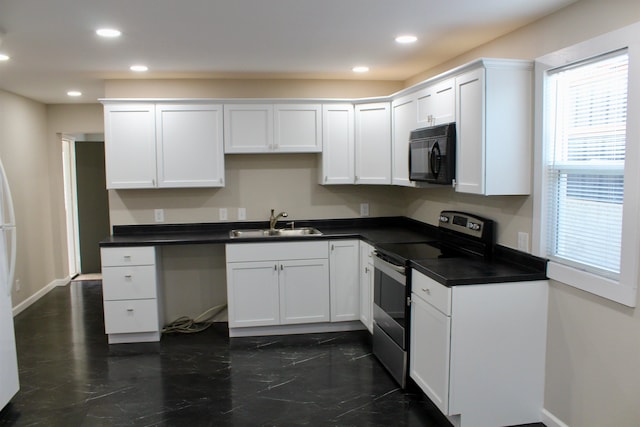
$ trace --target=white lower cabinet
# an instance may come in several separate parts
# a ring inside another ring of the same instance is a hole
[[[330,280],[331,306],[331,321],[335,322],[356,320],[360,320],[360,298],[359,261],[359,240],[337,240],[329,242]]]
[[[105,328],[110,344],[121,343],[159,341],[163,322],[161,314],[159,273],[159,253],[155,247],[119,247],[115,248],[102,248],[101,252],[103,283],[103,296]]]
[[[235,328],[322,322],[328,322],[330,318],[329,272],[327,241],[322,242],[290,242],[231,244],[226,245],[229,328]]]
[[[446,287],[412,269],[410,360],[409,375],[455,427],[490,427],[541,422],[543,401],[548,281],[537,281],[470,285]]]
[[[373,257],[374,247],[364,241],[360,241],[360,257],[359,261],[360,269],[359,277],[360,283],[360,320],[366,327],[370,333],[373,333],[373,302],[374,272]]]
[[[229,313],[229,327],[276,325],[280,323],[279,298],[279,275],[277,262],[269,261],[257,261],[255,262],[233,262],[227,264],[228,307]]]

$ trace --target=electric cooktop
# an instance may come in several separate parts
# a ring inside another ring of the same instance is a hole
[[[442,211],[438,219],[439,238],[422,242],[400,243],[380,243],[375,246],[376,256],[390,263],[400,266],[407,266],[410,260],[422,260],[442,258],[452,258],[468,256],[476,256],[488,259],[492,258],[495,241],[493,221],[471,214],[455,211]]]

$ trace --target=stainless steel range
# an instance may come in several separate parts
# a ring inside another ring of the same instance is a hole
[[[411,260],[458,257],[463,264],[465,257],[481,257],[487,259],[492,259],[495,241],[493,221],[467,213],[452,211],[442,211],[439,217],[438,236],[431,240],[421,242],[401,243],[382,243],[377,245],[374,260],[375,274],[374,278],[373,337],[373,352],[402,388],[406,387],[408,367],[408,356],[411,283],[408,271]]]

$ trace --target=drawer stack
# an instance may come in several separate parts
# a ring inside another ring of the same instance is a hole
[[[109,344],[119,343],[159,341],[162,325],[159,300],[159,258],[155,247],[119,247],[117,248],[102,248],[101,252],[103,283],[103,294],[105,330],[109,337]]]

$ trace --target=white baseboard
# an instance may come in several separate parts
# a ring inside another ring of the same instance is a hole
[[[569,425],[564,423],[562,421],[547,410],[543,408],[542,415],[542,422],[548,427],[569,427]]]
[[[71,277],[69,277],[62,279],[57,279],[51,282],[47,285],[14,307],[12,311],[14,317],[23,311],[44,296],[54,288],[60,286],[65,286],[70,283]]]

